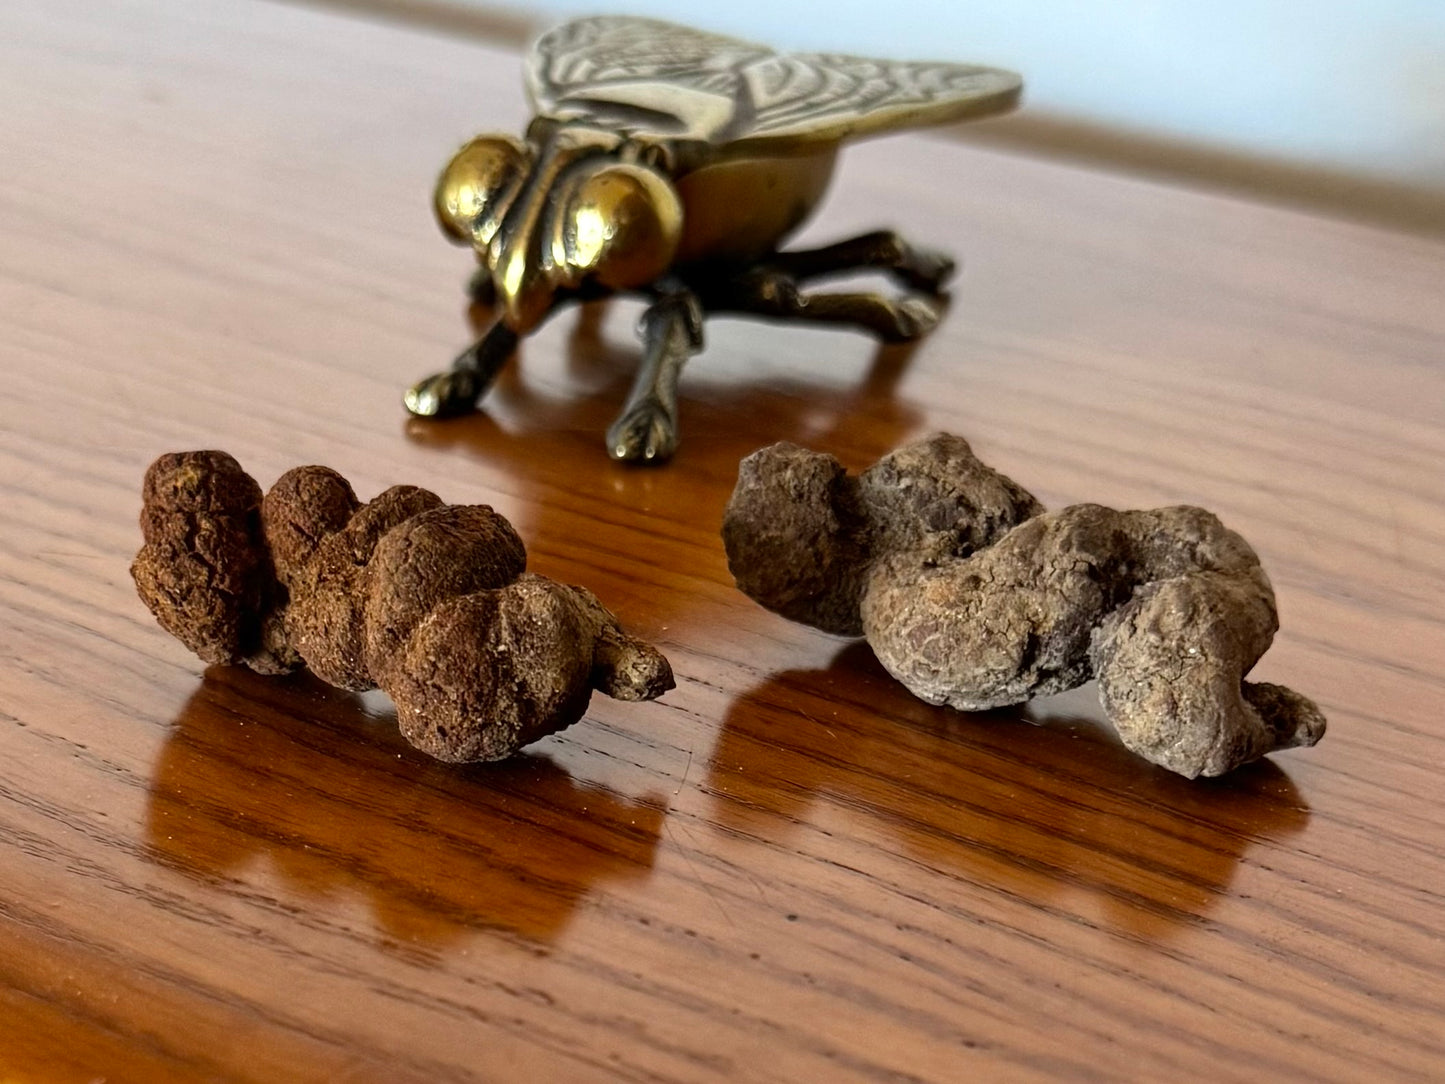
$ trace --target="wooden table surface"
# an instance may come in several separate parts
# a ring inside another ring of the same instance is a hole
[[[1445,717],[1445,244],[911,134],[853,148],[811,240],[890,223],[965,258],[946,322],[911,354],[851,334],[718,321],[683,381],[681,454],[665,469],[627,469],[606,459],[601,438],[631,379],[635,303],[558,319],[529,342],[481,415],[440,425],[407,421],[398,394],[468,341],[464,254],[444,243],[429,216],[430,182],[451,148],[479,129],[517,130],[525,117],[516,54],[438,35],[269,3],[6,0],[0,22],[0,1080],[777,1080],[1439,1080],[1445,1077]],[[1256,545],[1278,590],[1284,630],[1254,673],[1317,697],[1331,719],[1327,739],[1213,782],[1189,782],[1137,761],[1106,731],[1091,687],[1021,710],[973,716],[924,706],[888,679],[867,651],[764,613],[731,586],[717,531],[740,456],[781,438],[834,452],[853,467],[932,429],[951,429],[1049,503],[1205,504]],[[154,625],[129,582],[142,470],[162,450],[228,449],[265,484],[299,462],[334,465],[367,497],[398,481],[427,485],[452,502],[490,502],[516,522],[538,571],[587,586],[671,657],[680,683],[656,705],[596,700],[585,721],[498,767],[447,768],[405,747],[384,698],[204,666]]]

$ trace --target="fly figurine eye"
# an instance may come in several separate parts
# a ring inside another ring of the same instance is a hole
[[[648,285],[666,272],[672,264],[682,232],[684,211],[676,191],[665,177],[644,165],[614,162],[587,170],[575,183],[558,226],[560,249],[553,257],[579,279],[585,277],[610,290],[634,289]]]
[[[1013,108],[1022,80],[1011,71],[951,62],[911,62],[826,54],[780,54],[767,47],[652,19],[604,16],[572,20],[544,33],[526,59],[526,90],[536,112],[523,141],[485,135],[464,146],[444,170],[435,195],[438,218],[451,238],[474,246],[483,266],[472,285],[475,300],[497,305],[495,324],[446,371],[416,384],[406,395],[407,408],[417,415],[444,416],[471,410],[524,336],[563,304],[627,291],[649,301],[640,324],[645,353],[627,404],[606,435],[609,455],[629,461],[663,462],[676,448],[677,379],[686,358],[702,348],[702,319],[713,311],[855,326],[888,341],[914,340],[934,328],[944,310],[939,296],[955,265],[948,256],[908,245],[896,233],[882,230],[806,252],[781,247],[822,201],[840,147],[849,140],[896,129],[973,119]],[[890,275],[902,293],[814,291],[813,280],[863,270]]]
[[[499,229],[526,176],[530,153],[521,140],[505,135],[484,135],[472,139],[456,153],[441,174],[435,191],[434,209],[441,228],[455,243],[488,246]]]

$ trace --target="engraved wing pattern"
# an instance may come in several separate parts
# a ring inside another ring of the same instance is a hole
[[[605,16],[574,20],[547,32],[533,47],[527,64],[527,90],[539,114],[563,121],[594,122],[634,135],[701,139],[716,145],[749,144],[804,145],[835,141],[876,131],[964,119],[1006,110],[1015,104],[1022,84],[1017,74],[999,69],[948,63],[908,62],[822,54],[779,54],[762,46],[653,19]]]

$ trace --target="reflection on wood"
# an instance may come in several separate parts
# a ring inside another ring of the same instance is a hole
[[[375,942],[385,951],[425,954],[465,940],[468,931],[485,929],[545,942],[559,934],[594,882],[641,877],[652,863],[666,798],[630,802],[601,787],[581,785],[547,756],[530,752],[490,768],[446,769],[408,747],[396,731],[394,712],[370,716],[357,698],[310,679],[266,680],[236,669],[213,670],[177,716],[153,773],[145,828],[155,860],[204,881],[221,894],[245,890],[244,867],[264,854],[298,898],[276,902],[283,909],[349,892],[366,896],[375,912]],[[359,824],[366,825],[367,839],[355,839]]]
[[[1068,896],[1067,905],[1131,937],[1166,940],[1173,926],[1199,924],[1229,886],[1237,864],[1253,843],[1286,840],[1304,828],[1310,811],[1286,772],[1267,760],[1208,784],[1190,783],[1162,769],[1143,767],[1091,718],[1051,716],[1032,729],[1023,711],[943,712],[918,702],[888,676],[863,644],[841,650],[823,670],[781,672],[738,698],[726,717],[709,765],[706,786],[717,797],[717,820],[779,844],[801,845],[790,836],[810,830],[808,811],[816,796],[865,810],[882,831],[876,845],[966,884],[1056,907]],[[1022,770],[1005,775],[991,770],[971,754],[984,748]]]

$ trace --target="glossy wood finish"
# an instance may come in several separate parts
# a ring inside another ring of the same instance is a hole
[[[481,416],[444,424],[407,423],[399,392],[466,341],[465,262],[429,221],[429,183],[448,151],[478,129],[516,130],[524,117],[515,56],[457,40],[267,4],[9,1],[0,17],[0,721],[0,1080],[729,1080],[1198,1079],[1431,1080],[1445,1075],[1445,801],[1442,797],[1445,566],[1445,248],[1439,243],[912,136],[851,149],[812,240],[891,222],[966,259],[948,319],[912,355],[847,334],[719,321],[683,381],[683,450],[666,470],[624,470],[600,446],[633,370],[632,304],[558,319],[529,343]],[[1325,742],[1212,783],[1190,783],[1136,762],[1106,733],[1089,689],[1021,711],[973,717],[921,705],[886,678],[866,652],[763,613],[731,587],[716,532],[738,457],[766,441],[793,438],[861,466],[905,437],[951,428],[1049,502],[1204,503],[1256,543],[1278,588],[1285,629],[1255,673],[1318,697],[1332,720]],[[659,705],[595,704],[586,721],[502,767],[451,770],[406,749],[381,698],[203,667],[149,620],[128,582],[142,469],[159,451],[208,445],[230,450],[266,484],[293,463],[327,462],[369,495],[394,482],[426,483],[452,502],[492,502],[517,522],[539,571],[590,585],[632,628],[665,647],[681,682]]]

